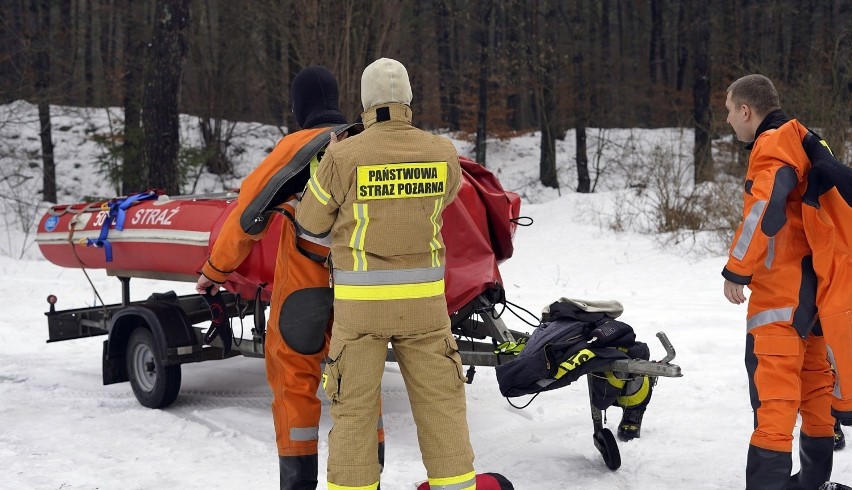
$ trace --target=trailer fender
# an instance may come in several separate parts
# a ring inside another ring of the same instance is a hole
[[[196,360],[192,356],[200,354],[202,347],[190,321],[184,311],[175,303],[163,301],[149,301],[144,303],[122,308],[110,321],[108,340],[104,342],[103,369],[103,381],[105,385],[129,381],[125,366],[126,346],[132,331],[137,328],[147,328],[152,332],[157,348],[157,354],[165,366]]]

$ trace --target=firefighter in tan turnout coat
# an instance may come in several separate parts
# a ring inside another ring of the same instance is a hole
[[[466,418],[465,381],[456,341],[451,333],[444,288],[445,251],[441,234],[442,211],[456,195],[461,181],[457,151],[449,140],[412,127],[411,90],[405,67],[397,61],[383,58],[369,65],[362,74],[363,133],[330,146],[313,178],[309,181],[296,217],[301,232],[320,237],[332,234],[331,256],[335,317],[323,383],[331,404],[333,427],[329,435],[328,489],[377,489],[380,473],[374,436],[382,376],[389,341],[392,345],[409,394],[423,460],[431,488],[476,489],[476,480]]]

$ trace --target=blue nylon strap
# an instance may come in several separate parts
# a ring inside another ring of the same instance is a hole
[[[120,231],[124,229],[124,223],[126,216],[126,210],[136,202],[146,200],[157,198],[157,193],[153,191],[149,191],[129,196],[123,199],[114,199],[108,202],[108,214],[103,224],[98,239],[87,239],[87,246],[94,246],[98,248],[104,248],[106,261],[110,263],[113,259],[111,244],[107,238],[111,225],[115,220],[115,229]]]

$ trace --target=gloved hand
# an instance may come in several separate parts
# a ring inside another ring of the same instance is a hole
[[[211,312],[212,318],[210,327],[205,334],[203,339],[204,343],[209,345],[215,338],[221,337],[223,347],[222,358],[227,357],[231,350],[233,333],[228,319],[225,314],[226,308],[225,302],[221,294],[211,295],[208,288],[208,294],[202,294],[201,296],[207,304]]]
[[[523,350],[526,345],[527,339],[525,338],[520,338],[517,342],[513,342],[507,341],[500,344],[494,351],[495,354],[508,354],[517,355]]]
[[[590,338],[589,343],[598,346],[605,347],[628,346],[632,345],[636,338],[635,333],[630,325],[616,320],[610,320],[599,325],[588,334]]]

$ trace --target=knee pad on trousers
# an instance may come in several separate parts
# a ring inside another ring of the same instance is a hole
[[[656,379],[644,375],[637,376],[627,382],[622,390],[621,395],[617,397],[616,404],[624,408],[643,408],[647,406],[650,400],[652,392]]]
[[[297,353],[307,355],[316,354],[322,350],[326,331],[330,317],[333,300],[333,291],[329,288],[322,287],[318,288],[309,288],[293,291],[284,301],[279,316],[279,330],[284,341]]]

